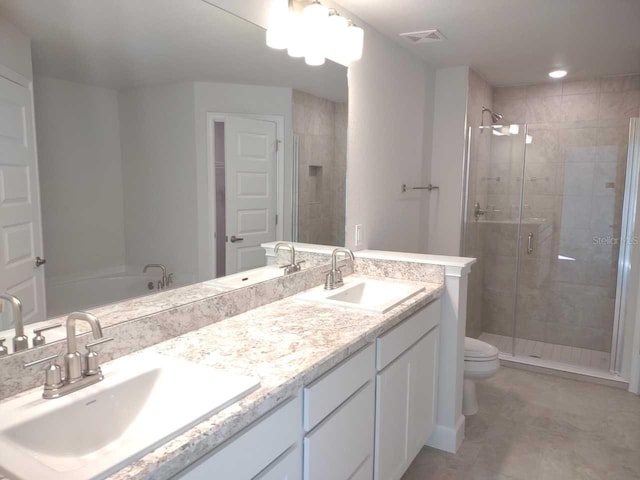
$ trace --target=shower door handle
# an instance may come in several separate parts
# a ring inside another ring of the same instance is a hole
[[[530,255],[533,253],[533,242],[534,234],[529,232],[528,237],[527,250],[527,254]]]

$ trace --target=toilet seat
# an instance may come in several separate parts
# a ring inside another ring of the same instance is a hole
[[[495,361],[498,357],[499,352],[497,348],[487,343],[473,338],[465,337],[465,349],[464,358],[465,362],[484,362]]]

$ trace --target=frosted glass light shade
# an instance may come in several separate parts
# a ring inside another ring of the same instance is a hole
[[[290,34],[289,4],[288,0],[272,0],[269,16],[268,26],[266,34],[266,45],[275,49],[285,49],[288,47]]]
[[[305,43],[305,62],[309,65],[321,65],[325,63],[326,43],[326,35],[328,26],[329,14],[329,10],[325,7],[318,3],[314,3],[304,8],[302,16],[302,22],[306,38]]]
[[[349,22],[346,18],[336,14],[329,16],[327,27],[327,32],[326,36],[327,40],[326,51],[326,57],[333,59],[340,60],[343,55],[344,47],[347,41],[347,31],[349,26]]]
[[[307,38],[302,20],[302,15],[298,13],[291,13],[290,18],[289,39],[288,52],[289,56],[297,58],[304,57],[306,52],[306,40]]]

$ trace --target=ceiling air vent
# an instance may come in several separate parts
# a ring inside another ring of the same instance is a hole
[[[432,30],[428,30],[415,32],[401,33],[400,36],[406,39],[409,43],[414,44],[429,43],[434,42],[438,42],[446,40],[446,38],[437,28]]]

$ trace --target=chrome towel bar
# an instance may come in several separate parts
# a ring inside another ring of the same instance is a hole
[[[408,192],[406,191],[410,189],[413,190],[428,190],[430,193],[432,190],[436,190],[440,188],[431,184],[427,186],[413,187],[409,187],[405,184],[403,184],[402,187],[402,191],[403,193]]]

